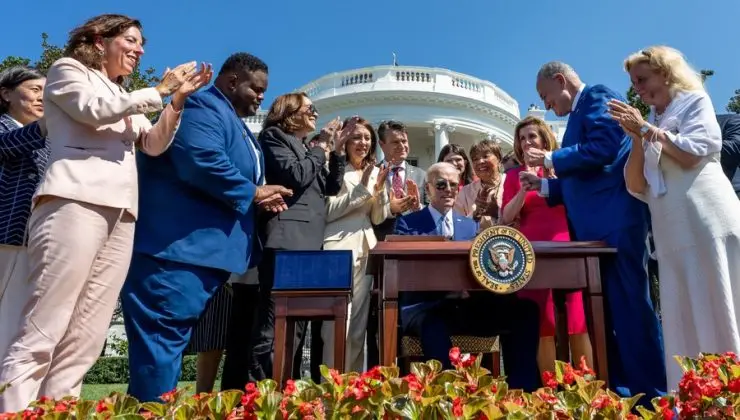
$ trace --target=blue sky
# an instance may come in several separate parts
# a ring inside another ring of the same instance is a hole
[[[242,51],[252,52],[267,62],[270,68],[270,84],[264,108],[279,94],[291,91],[327,73],[355,68],[392,63],[392,52],[396,52],[400,64],[447,68],[492,81],[517,99],[523,114],[530,103],[541,104],[534,89],[534,77],[541,63],[555,59],[570,62],[587,83],[603,83],[624,93],[628,87],[628,78],[622,69],[622,61],[629,53],[649,45],[664,43],[682,50],[697,69],[710,68],[716,72],[707,85],[718,112],[722,112],[735,89],[740,89],[740,55],[737,51],[737,20],[740,15],[740,0],[700,1],[696,0],[610,1],[563,0],[559,1],[531,0],[377,0],[364,2],[321,0],[306,1],[282,0],[254,1],[147,1],[67,0],[43,3],[42,10],[30,10],[27,2],[10,2],[3,6],[3,40],[0,44],[0,56],[19,55],[36,58],[40,52],[40,32],[48,32],[53,43],[63,45],[69,30],[89,17],[102,13],[124,13],[141,19],[148,42],[142,64],[162,70],[190,60],[213,62],[216,69],[231,52]]]

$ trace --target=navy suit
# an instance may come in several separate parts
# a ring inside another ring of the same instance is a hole
[[[503,358],[509,384],[514,388],[519,388],[532,392],[539,386],[539,374],[536,360],[539,337],[539,309],[533,301],[520,299],[515,295],[498,295],[487,292],[472,292],[467,299],[446,298],[447,292],[407,293],[400,296],[402,333],[420,337],[425,358],[439,360],[446,368],[450,368],[449,351],[452,346],[450,335],[495,336],[500,334],[504,354]],[[438,235],[437,223],[427,207],[416,212],[399,217],[394,233],[401,235]],[[460,241],[473,240],[478,230],[478,223],[453,211],[453,240]]]
[[[187,99],[180,126],[168,151],[157,157],[138,154],[140,214],[137,224],[132,262],[121,296],[126,330],[129,341],[130,379],[129,393],[142,401],[154,401],[163,393],[176,387],[180,372],[182,353],[189,341],[192,330],[213,294],[228,280],[231,273],[243,273],[258,261],[252,261],[259,250],[259,241],[256,235],[254,198],[257,186],[262,184],[260,148],[251,132],[237,115],[227,98],[214,86]]]
[[[648,211],[646,206],[627,193],[623,172],[631,147],[631,140],[607,112],[607,102],[612,98],[625,101],[620,95],[602,85],[584,87],[574,111],[570,114],[561,148],[551,154],[552,163],[558,178],[548,181],[548,203],[552,206],[564,203],[574,236],[573,240],[600,240],[618,249],[617,257],[601,264],[603,282],[607,305],[607,322],[613,333],[607,335],[609,351],[610,386],[623,396],[645,393],[648,399],[666,392],[666,382],[661,327],[650,298],[646,266],[648,257],[646,242],[648,227]]]

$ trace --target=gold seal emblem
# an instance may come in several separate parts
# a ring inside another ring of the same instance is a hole
[[[481,232],[473,242],[469,256],[471,269],[474,277],[483,287],[495,293],[502,294],[507,294],[515,292],[523,288],[530,280],[533,274],[535,265],[535,254],[531,243],[516,229],[505,226],[493,226]]]

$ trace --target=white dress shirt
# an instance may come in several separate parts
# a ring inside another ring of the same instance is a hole
[[[575,96],[573,99],[572,105],[571,112],[574,112],[580,99],[582,93],[586,86],[584,83],[581,83]],[[542,179],[539,195],[544,197],[548,196],[549,192],[549,187],[547,179]],[[553,169],[552,156],[552,151],[546,151],[544,158],[544,165],[546,168]]]
[[[443,215],[440,211],[429,205],[428,208],[437,228],[437,232],[441,235],[450,238],[454,236],[454,226],[452,214],[453,214],[452,209],[450,209]]]

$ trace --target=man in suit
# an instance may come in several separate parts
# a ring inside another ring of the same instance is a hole
[[[327,156],[325,148],[318,146],[307,148],[303,138],[316,127],[306,127],[306,120],[315,124],[318,114],[312,104],[292,108],[290,97],[305,102],[310,100],[303,94],[287,94],[278,98],[282,105],[272,105],[265,125],[259,137],[265,158],[265,177],[267,182],[282,185],[294,191],[293,196],[286,200],[287,209],[279,215],[266,213],[260,219],[260,235],[264,242],[263,257],[258,269],[259,291],[256,325],[252,341],[244,340],[235,348],[236,342],[229,339],[222,387],[231,388],[243,387],[247,382],[272,377],[274,342],[275,305],[271,293],[274,281],[275,265],[275,255],[278,250],[322,250],[326,218],[326,197],[338,194],[342,185],[345,167],[345,153],[343,140],[335,139],[332,151]],[[300,376],[301,349],[304,343],[306,322],[297,322],[296,326],[297,350],[294,356],[293,377]],[[288,120],[302,114],[303,118],[298,132],[287,132]],[[241,299],[237,294],[234,303],[235,307]],[[320,360],[319,354],[312,361]],[[330,137],[335,136],[333,128]]]
[[[390,120],[382,122],[377,129],[379,144],[385,156],[384,160],[391,166],[387,181],[389,190],[391,194],[391,216],[382,223],[376,226],[376,236],[380,242],[394,230],[397,217],[408,212],[420,209],[422,205],[428,203],[424,187],[426,176],[425,171],[406,162],[409,152],[408,133],[406,127],[402,122]],[[419,192],[419,196],[415,197],[409,194],[408,188],[412,183]]]
[[[539,386],[537,360],[537,349],[539,338],[539,309],[533,301],[520,299],[515,295],[498,295],[487,292],[473,292],[468,296],[459,297],[458,293],[431,292],[427,293],[412,293],[400,296],[402,333],[420,337],[425,358],[439,360],[445,367],[450,368],[449,351],[452,346],[450,335],[494,336],[501,334],[501,341],[504,348],[504,362],[509,382],[512,387],[533,391]],[[478,230],[478,223],[454,211],[453,207],[458,193],[459,175],[455,167],[448,163],[442,162],[433,165],[427,170],[426,188],[430,201],[428,206],[415,212],[399,217],[394,233],[401,235],[441,235],[457,241],[473,240]]]
[[[735,191],[740,199],[740,171],[737,170],[740,166],[740,114],[724,114],[716,116],[721,129],[723,142],[721,154],[721,164],[724,172],[733,185]]]
[[[564,204],[572,230],[571,239],[583,241],[603,241],[618,250],[617,257],[601,264],[602,278],[607,304],[607,324],[612,332],[607,336],[609,349],[609,371],[611,386],[623,396],[645,393],[648,400],[667,391],[661,327],[650,298],[646,266],[648,255],[646,247],[648,226],[646,206],[628,194],[625,185],[623,171],[631,146],[629,138],[607,112],[607,102],[611,99],[624,100],[619,94],[602,85],[586,86],[570,66],[561,62],[549,62],[542,67],[537,76],[537,90],[547,109],[559,116],[570,115],[561,148],[551,152],[532,148],[523,156],[527,165],[554,168],[557,179],[541,179],[532,174],[520,174],[525,188],[538,191],[546,197],[549,205]]]
[[[262,150],[241,118],[256,114],[267,87],[268,69],[264,62],[250,54],[236,53],[225,61],[213,86],[192,96],[186,101],[181,123],[169,150],[157,158],[139,155],[141,213],[136,231],[133,258],[121,296],[126,331],[129,341],[130,382],[129,393],[142,401],[156,401],[160,395],[176,387],[180,372],[182,353],[188,343],[192,330],[211,297],[226,283],[232,273],[244,273],[250,265],[254,265],[259,246],[256,236],[255,216],[257,204],[278,212],[284,205],[281,196],[291,194],[285,187],[263,185],[264,171]]]

